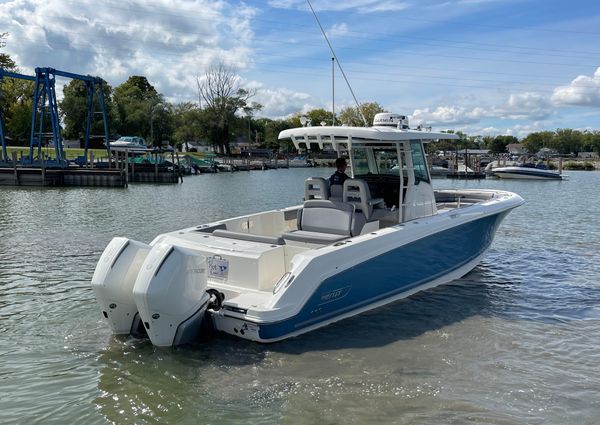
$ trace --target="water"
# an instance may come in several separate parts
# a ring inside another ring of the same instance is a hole
[[[155,349],[147,341],[112,337],[102,320],[89,283],[98,257],[110,239],[118,234],[149,242],[156,234],[226,217],[300,203],[304,177],[330,174],[325,168],[194,176],[177,186],[131,186],[128,190],[86,189],[0,189],[0,424],[74,423],[291,424],[360,424],[370,421],[401,424],[595,424],[600,413],[600,351],[600,196],[600,173],[570,172],[571,179],[563,182],[475,181],[435,180],[437,188],[495,188],[516,191],[528,201],[505,219],[488,254],[474,271],[458,281],[294,339],[265,346],[224,336],[180,349]]]

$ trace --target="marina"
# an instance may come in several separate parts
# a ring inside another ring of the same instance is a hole
[[[148,422],[214,422],[216,418],[227,423],[268,422],[364,422],[376,417],[402,418],[401,423],[446,423],[450,420],[513,424],[532,423],[594,423],[599,407],[597,395],[600,378],[597,368],[600,327],[600,277],[597,223],[599,173],[571,171],[568,181],[546,182],[510,180],[436,180],[437,188],[450,190],[487,189],[518,192],[527,202],[512,212],[499,226],[495,240],[477,268],[454,282],[289,340],[267,345],[222,337],[175,349],[157,349],[146,339],[115,337],[105,323],[89,284],[98,258],[113,236],[127,235],[136,240],[150,240],[156,235],[209,222],[302,203],[304,179],[329,176],[334,170],[321,167],[190,176],[183,185],[163,186],[131,185],[125,190],[70,188],[0,188],[0,311],[2,336],[0,340],[1,418],[7,423],[84,421],[89,424]]]

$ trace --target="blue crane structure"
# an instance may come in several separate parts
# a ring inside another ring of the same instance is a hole
[[[55,159],[44,162],[45,166],[68,167],[68,162],[64,154],[55,85],[56,76],[84,81],[86,87],[87,95],[87,111],[85,124],[84,145],[84,154],[83,159],[87,158],[93,114],[98,113],[102,114],[104,129],[104,137],[107,150],[110,155],[109,128],[108,117],[104,100],[104,83],[101,78],[77,74],[45,67],[35,69],[35,77],[10,72],[0,69],[0,82],[3,77],[19,78],[34,81],[34,88],[29,150],[29,156],[21,159],[24,165],[37,166],[41,161],[41,151],[44,132],[43,132],[46,115],[49,116],[52,139],[54,143]],[[4,160],[8,161],[4,131],[0,130]],[[94,106],[94,97],[97,88],[98,92],[96,97],[100,111],[96,112]],[[34,160],[34,151],[37,147],[37,160]],[[0,123],[0,128],[4,126]]]

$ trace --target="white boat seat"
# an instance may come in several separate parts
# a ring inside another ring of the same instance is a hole
[[[303,208],[298,211],[298,216],[297,220],[298,230],[283,233],[283,239],[293,241],[321,244],[328,244],[354,236],[359,234],[366,221],[362,213],[355,213],[354,205],[326,200],[310,200],[305,202]]]
[[[339,202],[343,202],[343,185],[340,184],[330,185],[330,195],[329,199],[333,201]]]
[[[232,231],[221,229],[217,229],[212,232],[213,237],[214,236],[256,242],[264,243],[274,245],[284,245],[285,243],[282,237],[262,235],[247,233]]]
[[[343,202],[354,205],[355,209],[361,211],[365,216],[367,222],[379,219],[379,217],[374,216],[374,210],[377,208],[385,209],[385,206],[383,198],[371,198],[370,191],[368,185],[364,180],[356,179],[348,179],[344,182],[343,189]],[[382,215],[378,213],[377,216]]]
[[[329,185],[326,179],[319,177],[313,177],[305,179],[305,200],[311,200],[315,199],[328,200],[330,197],[330,192]]]

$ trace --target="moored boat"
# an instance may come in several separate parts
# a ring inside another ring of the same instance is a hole
[[[523,163],[515,166],[503,167],[490,170],[494,176],[504,179],[523,179],[546,180],[562,180],[563,178],[562,174],[548,169],[542,164]]]
[[[116,334],[145,333],[156,346],[173,346],[194,340],[202,327],[259,342],[277,341],[298,335],[461,277],[475,267],[492,241],[497,227],[509,211],[525,202],[517,194],[496,190],[433,190],[423,144],[432,140],[457,138],[453,134],[406,129],[406,117],[386,113],[374,127],[304,127],[282,131],[279,139],[291,139],[296,148],[309,148],[313,144],[330,148],[349,158],[352,173],[342,185],[331,186],[324,178],[309,178],[304,183],[304,204],[222,220],[160,235],[149,244],[122,238],[113,239],[100,258],[91,281],[103,315]]]

